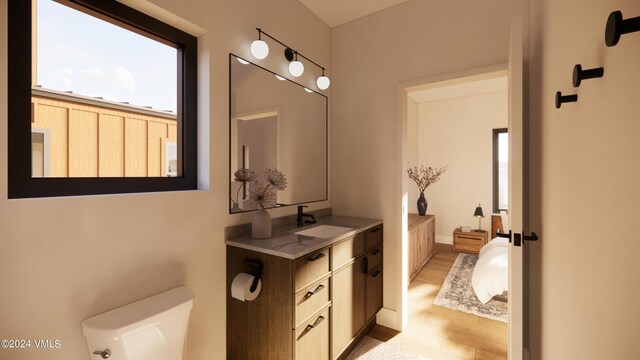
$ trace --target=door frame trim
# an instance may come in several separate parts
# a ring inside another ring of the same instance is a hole
[[[390,228],[395,229],[393,248],[397,250],[387,252],[394,257],[391,263],[400,264],[400,269],[396,265],[395,278],[390,280],[395,284],[394,293],[396,308],[394,309],[385,306],[378,315],[377,320],[379,324],[402,332],[408,322],[408,295],[409,275],[407,270],[408,258],[408,245],[406,212],[408,212],[408,180],[406,175],[408,154],[407,139],[408,128],[407,93],[422,90],[436,85],[441,86],[464,81],[487,78],[487,74],[506,71],[509,63],[505,62],[492,65],[432,76],[398,83],[396,87],[396,167],[395,171],[396,177],[395,196],[396,202],[394,211],[396,215],[394,220],[395,226]]]

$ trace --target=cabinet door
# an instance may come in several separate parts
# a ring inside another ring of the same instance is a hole
[[[428,248],[427,235],[428,237],[427,227],[426,223],[422,223],[418,228],[418,233],[419,251],[417,265],[418,269],[415,269],[418,271],[419,269],[424,263],[428,255]]]
[[[366,289],[365,318],[367,321],[377,314],[378,310],[382,309],[383,295],[383,285],[382,280],[383,276],[382,272],[383,268],[381,265],[380,267],[370,273],[366,277]]]
[[[435,238],[436,240],[435,233],[435,219],[430,222],[428,226],[429,242],[429,256],[432,256],[435,252]]]
[[[329,360],[329,339],[330,335],[329,328],[329,309],[326,309],[319,314],[311,318],[308,323],[304,324],[295,330],[295,348],[296,360]],[[267,334],[262,334],[262,336],[270,336]]]
[[[408,273],[410,278],[412,277],[416,269],[416,253],[418,249],[417,245],[418,241],[418,233],[416,227],[415,229],[410,230],[408,236],[408,248],[409,252],[408,257]]]
[[[348,345],[353,338],[365,324],[365,281],[364,256],[360,256],[354,262],[333,273],[332,282],[332,294],[333,298],[332,305],[333,316],[332,318],[333,340],[333,359],[337,358],[340,354]]]

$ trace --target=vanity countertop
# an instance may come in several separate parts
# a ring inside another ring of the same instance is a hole
[[[249,235],[226,240],[227,245],[290,259],[295,259],[337,242],[355,235],[355,234],[383,223],[382,221],[371,219],[330,215],[317,219],[317,223],[300,227],[293,225],[273,228],[271,238],[265,239],[254,239]],[[327,225],[347,227],[352,229],[328,239],[295,234],[297,232],[315,227],[321,225]]]

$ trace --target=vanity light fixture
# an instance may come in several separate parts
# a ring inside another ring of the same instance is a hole
[[[268,56],[269,52],[269,48],[266,42],[262,40],[261,41],[261,36],[262,32],[260,28],[257,28],[258,32],[258,39],[253,41],[250,49],[251,53],[255,58],[260,59],[264,59]]]
[[[304,66],[297,58],[297,52],[294,52],[295,59],[289,63],[289,72],[292,76],[297,77],[301,76],[303,74],[304,70]]]
[[[330,85],[330,79],[324,75],[325,70],[326,69],[322,68],[322,76],[318,77],[316,84],[319,89],[323,90],[327,89]]]
[[[266,42],[261,39],[261,35],[264,35],[268,37],[281,45],[285,48],[284,54],[286,60],[290,62],[288,68],[291,75],[295,77],[301,76],[304,72],[304,64],[298,60],[298,55],[302,58],[316,66],[322,70],[322,75],[317,78],[316,85],[320,90],[326,90],[330,85],[330,80],[325,74],[325,68],[321,66],[297,51],[265,32],[260,29],[262,28],[255,28],[258,32],[258,39],[253,41],[251,45],[251,54],[258,59],[263,59],[267,57],[269,53],[269,48]],[[280,80],[284,80],[284,78],[276,76]]]

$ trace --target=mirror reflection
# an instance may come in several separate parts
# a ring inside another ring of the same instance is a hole
[[[230,213],[254,210],[258,208],[256,202],[251,200],[251,189],[257,189],[259,185],[256,181],[264,181],[267,169],[278,169],[286,178],[287,185],[284,190],[274,191],[274,198],[267,207],[283,206],[327,200],[327,97],[307,89],[300,85],[234,55],[230,55]],[[253,172],[257,178],[247,182],[247,176],[237,176],[239,170],[248,169],[242,173]]]

